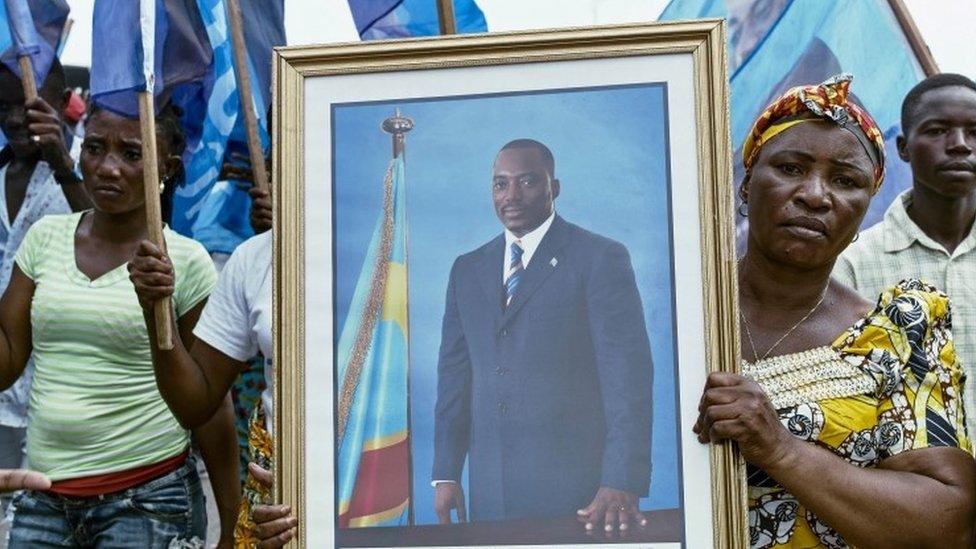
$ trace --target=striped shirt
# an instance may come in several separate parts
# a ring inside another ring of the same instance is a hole
[[[29,230],[16,256],[17,266],[36,284],[31,309],[32,340],[35,370],[29,405],[27,449],[29,466],[59,480],[116,472],[156,463],[186,450],[190,434],[180,426],[156,388],[146,324],[125,263],[92,281],[76,267],[74,237],[83,212],[45,217]],[[173,303],[177,316],[182,316],[208,296],[217,280],[214,267],[202,245],[166,229],[165,236],[176,279]]]
[[[918,278],[945,292],[951,300],[952,332],[956,354],[966,374],[963,402],[967,410],[967,425],[970,435],[976,432],[976,353],[976,232],[971,232],[951,254],[921,230],[908,216],[907,208],[911,203],[911,190],[907,190],[896,198],[886,212],[881,222],[861,233],[859,238],[844,251],[834,267],[833,276],[840,281],[851,286],[867,299],[875,301],[882,291],[904,279]]]

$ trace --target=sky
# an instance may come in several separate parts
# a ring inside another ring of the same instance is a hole
[[[489,30],[511,30],[655,20],[666,5],[668,0],[476,0],[486,14]],[[976,25],[976,0],[904,0],[942,72],[958,72],[976,78]],[[348,7],[348,0],[285,0],[286,31],[291,45],[358,40]],[[94,0],[68,0],[75,24],[62,57],[63,63],[90,66],[91,14]],[[309,14],[323,14],[314,18]]]

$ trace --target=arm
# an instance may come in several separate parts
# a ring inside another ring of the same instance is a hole
[[[466,520],[463,493],[460,486],[460,479],[469,445],[471,422],[471,370],[469,352],[462,328],[456,296],[456,280],[457,262],[451,272],[447,294],[438,364],[437,400],[435,408],[435,438],[433,480],[454,482],[442,482],[437,485],[435,495],[435,508],[441,523],[450,523],[451,509],[457,508],[459,521]]]
[[[35,289],[34,281],[27,277],[18,266],[14,265],[10,282],[0,301],[0,391],[9,388],[22,374],[32,350],[31,319],[31,305]]]
[[[209,421],[193,430],[193,437],[197,444],[210,478],[220,518],[220,547],[232,547],[239,503],[241,496],[241,485],[239,475],[239,452],[235,429],[233,405],[229,392],[223,403]]]
[[[238,467],[238,448],[234,420],[233,406],[229,392],[225,397],[222,405],[210,420],[193,430],[193,437],[198,446],[209,476],[220,518],[220,547],[232,547],[234,530],[237,518],[237,510],[241,496],[241,486]],[[197,305],[179,319],[179,331],[181,340],[192,347],[195,341],[193,330],[205,305],[205,301]]]
[[[245,363],[234,359],[202,342],[195,343],[193,357],[188,351],[181,337],[174,337],[173,350],[159,350],[156,338],[157,329],[152,308],[157,300],[174,294],[174,277],[171,261],[159,249],[148,241],[143,241],[129,266],[130,276],[143,310],[149,336],[157,385],[162,396],[183,428],[195,428],[209,420],[223,401],[236,376],[244,369]],[[178,333],[174,325],[174,333]]]
[[[643,526],[647,522],[638,509],[638,496],[646,494],[650,476],[651,396],[653,375],[652,361],[641,302],[628,252],[621,244],[613,243],[604,250],[600,258],[592,262],[586,286],[590,331],[593,342],[606,424],[606,432],[600,487],[590,504],[576,513],[589,531],[602,522],[606,531],[612,531],[619,524],[620,530],[626,530],[633,522]]]
[[[701,442],[736,440],[745,459],[768,473],[797,498],[799,502],[836,530],[853,546],[868,548],[970,547],[972,543],[972,526],[976,517],[976,466],[969,453],[953,447],[928,447],[901,453],[884,460],[878,468],[859,468],[825,449],[795,438],[786,430],[762,389],[753,381],[732,373],[712,373],[708,379],[695,429]]]
[[[60,116],[51,105],[38,96],[36,100],[28,106],[26,113],[30,133],[36,137],[37,142],[41,149],[43,158],[51,168],[56,181],[61,188],[71,210],[76,212],[91,208],[91,201],[74,171],[75,163],[71,157],[64,141],[64,135]]]

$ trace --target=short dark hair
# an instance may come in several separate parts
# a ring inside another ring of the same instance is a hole
[[[499,152],[512,149],[521,148],[532,148],[538,150],[542,158],[550,177],[555,179],[555,167],[554,156],[548,147],[542,143],[536,140],[528,138],[519,138],[511,141],[502,146]]]
[[[961,74],[949,73],[941,73],[926,78],[914,86],[908,93],[903,101],[901,111],[901,124],[903,134],[907,135],[915,121],[915,112],[922,97],[926,92],[941,88],[957,86],[967,88],[976,93],[976,82]]]

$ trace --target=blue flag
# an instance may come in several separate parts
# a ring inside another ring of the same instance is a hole
[[[726,17],[728,21],[728,55],[731,96],[731,120],[736,186],[742,181],[741,144],[755,119],[770,102],[791,87],[804,84],[818,84],[834,74],[846,72],[854,75],[852,93],[878,123],[886,139],[887,157],[885,183],[871,204],[862,226],[867,227],[879,221],[895,196],[911,185],[911,171],[896,153],[895,140],[900,133],[900,107],[905,94],[926,75],[886,0],[847,0],[825,1],[775,0],[763,3],[762,10],[753,10],[755,3],[726,0],[672,0],[661,16],[662,20]],[[736,237],[741,250],[744,246],[745,220],[739,218]]]
[[[350,0],[349,5],[360,36],[363,40],[381,39],[416,36],[431,36],[440,34],[439,19],[436,0]],[[487,31],[487,24],[482,12],[474,0],[454,0],[454,10],[457,33],[474,33]]]
[[[203,121],[202,137],[188,153],[185,184],[177,188],[174,195],[172,222],[173,229],[199,241],[211,252],[231,253],[239,243],[253,235],[249,222],[250,199],[247,193],[247,186],[230,181],[218,181],[220,168],[231,151],[247,155],[246,132],[233,66],[233,49],[224,0],[197,0],[198,5],[213,52],[213,85],[207,103],[206,113],[199,118]],[[285,44],[283,0],[241,0],[241,8],[255,111],[258,115],[259,131],[266,150],[270,143],[267,127],[267,113],[271,95],[271,54],[274,47]]]
[[[92,64],[90,81],[92,98],[96,104],[124,116],[138,117],[138,93],[147,89],[147,78],[150,73],[154,79],[153,90],[158,110],[169,100],[183,109],[188,141],[192,143],[199,138],[208,89],[212,82],[212,52],[201,17],[194,0],[96,0],[94,7]],[[154,12],[154,21],[148,18],[149,12]]]
[[[57,51],[69,10],[65,0],[3,0],[0,11],[0,60],[20,78],[21,73],[18,61],[19,56],[30,56],[36,83],[39,88],[43,84]]]

